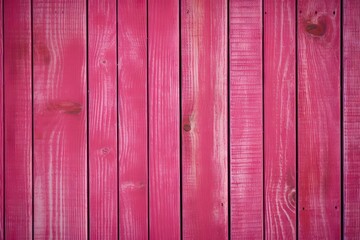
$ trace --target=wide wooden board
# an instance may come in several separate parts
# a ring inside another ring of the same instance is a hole
[[[179,82],[179,1],[173,0],[148,0],[148,83],[149,119],[149,204],[150,211],[149,220],[149,239],[173,239],[175,240],[180,238],[180,125]]]
[[[116,0],[88,0],[88,79],[89,109],[88,113],[89,129],[89,173],[90,235],[90,239],[116,239],[118,236],[118,190],[117,133],[117,90],[116,27]]]
[[[32,235],[32,144],[32,74],[31,9],[31,4],[30,0],[13,0],[11,1],[4,1],[4,50],[4,87],[5,141],[4,145],[5,157],[4,161],[5,187],[5,239],[31,239]]]
[[[270,0],[265,0],[264,5],[264,120],[264,151],[265,183],[265,239],[296,239],[296,121],[295,117],[296,107],[296,76],[295,70],[296,64],[296,59],[295,46],[296,42],[295,23],[295,0],[276,1]]]
[[[229,12],[230,50],[230,117],[229,121],[230,127],[230,211],[231,219],[230,223],[231,239],[261,239],[263,235],[263,149],[262,80],[262,0],[230,0]]]
[[[41,239],[86,239],[88,234],[87,173],[87,110],[86,77],[87,73],[86,58],[86,0],[72,1],[63,0],[53,1],[33,0],[34,73],[34,223],[34,237]]]
[[[210,1],[204,0],[199,1],[181,0],[181,20],[182,98],[182,179],[183,239],[228,239],[228,133],[227,122],[228,118],[227,101],[227,2],[223,0]]]
[[[298,54],[297,58],[298,68],[298,195],[298,218],[299,224],[298,229],[299,239],[339,239],[341,224],[341,180],[340,176],[341,168],[340,149],[341,145],[340,136],[340,62],[340,0],[299,0],[297,25],[298,31]]]
[[[119,84],[118,88],[119,110],[119,185],[119,203],[120,207],[119,212],[119,227],[120,239],[148,239],[148,183],[147,120],[147,34],[146,1],[118,0],[118,58],[119,66],[118,70]]]

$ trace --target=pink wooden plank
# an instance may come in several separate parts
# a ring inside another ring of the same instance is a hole
[[[11,1],[4,1],[4,50],[4,85],[4,99],[5,103],[4,107],[5,121],[5,197],[5,239],[31,239],[32,235],[32,102],[31,41],[31,15],[30,0],[13,0]]]
[[[86,1],[69,1],[65,0],[53,1],[33,0],[34,74],[34,218],[34,237],[41,239],[87,239],[87,183],[86,104]]]
[[[182,136],[183,210],[183,239],[228,239],[228,176],[227,163],[228,159],[227,146],[227,37],[227,1],[223,0],[211,1],[204,0],[200,1],[182,0],[181,5],[181,38],[182,60]]]
[[[180,127],[179,80],[179,2],[175,0],[149,0],[148,5],[148,53],[149,109],[149,192],[150,224],[149,235],[150,239],[173,239],[175,240],[180,238]]]
[[[302,239],[339,239],[341,222],[340,165],[340,34],[340,0],[299,0],[298,5],[298,107],[298,187],[299,200],[298,204],[299,236]]]
[[[119,170],[120,202],[119,222],[120,239],[147,239],[148,235],[148,188],[147,125],[147,36],[146,1],[120,0],[118,3],[118,34],[119,86],[118,90],[119,106],[119,162],[120,166]]]
[[[4,97],[3,66],[3,1],[0,1],[0,239],[4,239],[4,185]]]
[[[344,140],[344,235],[345,239],[359,239],[360,233],[360,166],[359,162],[360,156],[360,84],[360,71],[359,67],[360,63],[360,2],[356,0],[344,0],[343,3],[343,52],[343,59],[344,79],[343,77],[344,108],[343,112],[344,116],[343,134]]]
[[[230,0],[230,96],[230,179],[231,239],[258,239],[262,238],[263,230],[263,163],[263,150],[262,95],[262,1],[244,0]]]
[[[116,73],[117,69],[116,50],[116,0],[88,0],[88,54],[89,108],[88,116],[89,118],[89,157],[90,215],[90,239],[117,239],[118,235],[118,205],[117,164],[117,82]]]
[[[265,144],[264,148],[265,170],[265,235],[266,239],[296,239],[296,137],[295,114],[296,109],[295,100],[295,92],[296,88],[295,75],[296,58],[295,47],[296,40],[295,25],[295,0],[287,0],[281,1],[265,0],[264,5],[264,106],[264,130]]]

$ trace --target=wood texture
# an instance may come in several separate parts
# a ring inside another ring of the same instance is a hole
[[[182,165],[183,199],[182,203],[183,213],[183,239],[228,239],[228,178],[227,113],[227,4],[226,0],[209,1],[205,0],[201,1],[182,0],[181,5],[181,38],[182,60]]]
[[[244,0],[246,1],[230,0],[230,80],[230,185],[231,239],[258,239],[262,238],[263,232],[263,138],[262,107],[262,1]]]
[[[340,165],[340,56],[340,0],[319,0],[315,1],[305,0],[299,0],[298,5],[298,126],[298,188],[299,200],[298,204],[299,238],[304,239],[339,239],[341,222]]]
[[[118,201],[117,166],[117,90],[116,27],[116,0],[88,0],[88,62],[89,110],[88,114],[89,122],[89,156],[90,216],[90,239],[117,239],[118,235]]]
[[[270,0],[265,0],[264,5],[264,122],[264,151],[265,183],[265,239],[296,239],[296,129],[295,112],[296,110],[295,99],[296,84],[295,77],[296,55],[295,50],[296,36],[295,29],[295,0],[276,1]]]
[[[180,124],[179,83],[179,1],[171,0],[149,0],[148,5],[148,52],[149,110],[149,202],[150,214],[149,219],[150,223],[149,238],[152,239],[180,239]]]
[[[3,1],[0,1],[0,239],[4,239],[4,143],[5,145],[4,136],[4,128],[5,130],[4,121],[4,85],[3,78],[4,74],[3,71]]]
[[[86,69],[86,0],[70,1],[65,0],[53,1],[33,0],[34,75],[34,237],[41,239],[87,239],[87,223],[88,219],[87,212],[87,128]]]
[[[118,91],[119,105],[119,160],[120,210],[119,214],[120,223],[119,227],[120,235],[120,239],[147,239],[148,233],[148,171],[147,138],[147,42],[147,36],[146,1],[120,0],[118,3],[118,30],[119,78],[119,87]]]
[[[343,117],[344,123],[343,127],[344,151],[344,234],[345,239],[360,239],[360,165],[359,161],[360,157],[360,72],[359,66],[360,62],[360,2],[355,0],[343,0],[343,56],[343,94],[344,92],[343,101]]]
[[[14,0],[12,1],[4,1],[4,50],[4,85],[4,98],[5,104],[4,108],[5,120],[5,185],[5,239],[31,239],[32,235],[32,86],[31,31],[31,10],[30,0]]]

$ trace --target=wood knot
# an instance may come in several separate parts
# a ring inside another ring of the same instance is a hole
[[[315,23],[308,23],[306,26],[306,31],[312,35],[317,36],[323,36],[325,34],[326,30],[326,25],[323,23],[313,24]]]
[[[102,154],[106,155],[107,154],[110,152],[110,149],[106,147],[105,147],[101,149]]]
[[[183,127],[184,131],[189,132],[191,129],[191,125],[187,123],[186,125],[185,123]]]

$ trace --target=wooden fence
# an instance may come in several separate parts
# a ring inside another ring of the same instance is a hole
[[[0,239],[209,239],[360,239],[360,1],[353,0],[1,0],[0,9]]]

